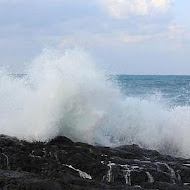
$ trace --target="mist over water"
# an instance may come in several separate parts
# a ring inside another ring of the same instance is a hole
[[[114,81],[110,80],[106,73],[98,68],[92,57],[82,50],[70,50],[63,53],[51,50],[46,50],[38,57],[33,62],[27,72],[27,75],[21,78],[10,76],[4,71],[0,71],[0,133],[13,136],[31,141],[36,140],[46,141],[58,135],[64,135],[76,141],[80,141],[93,144],[97,143],[103,145],[115,146],[123,144],[130,144],[135,143],[147,148],[156,149],[165,153],[178,156],[190,157],[190,140],[189,136],[190,128],[190,107],[186,105],[171,106],[163,99],[152,94],[151,97],[129,96],[121,92],[120,88]]]

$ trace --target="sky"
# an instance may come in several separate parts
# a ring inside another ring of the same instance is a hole
[[[32,59],[39,55],[44,48],[55,48],[64,50],[70,48],[80,47],[88,51],[98,60],[99,65],[111,74],[190,74],[190,18],[189,14],[190,0],[0,0],[0,67],[7,68],[14,73],[23,73],[28,64],[30,64]]]

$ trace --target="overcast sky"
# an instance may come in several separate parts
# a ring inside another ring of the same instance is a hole
[[[0,67],[8,67],[13,72],[22,73],[26,65],[30,63],[33,58],[40,54],[43,48],[49,47],[66,49],[77,46],[88,50],[99,60],[99,64],[111,73],[126,74],[190,74],[190,17],[189,13],[190,5],[190,0],[0,0]]]

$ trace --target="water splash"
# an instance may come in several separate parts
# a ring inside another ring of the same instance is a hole
[[[120,91],[116,84],[109,80],[103,71],[98,68],[92,58],[86,52],[78,50],[67,51],[63,54],[59,52],[47,50],[43,52],[39,57],[34,60],[31,66],[28,70],[28,75],[22,78],[15,78],[9,75],[4,71],[0,71],[0,133],[15,136],[22,139],[33,140],[41,140],[46,141],[58,135],[64,135],[74,140],[90,143],[98,143],[104,145],[108,145],[115,146],[123,144],[130,144],[134,143],[148,148],[160,150],[165,153],[176,155],[190,156],[190,140],[189,136],[190,128],[190,106],[179,106],[172,108],[168,108],[166,104],[160,101],[137,98],[126,98]]]

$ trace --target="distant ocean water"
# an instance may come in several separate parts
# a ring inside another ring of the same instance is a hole
[[[176,106],[189,106],[190,104],[190,75],[116,75],[111,77],[116,81],[122,92],[124,94],[128,97],[138,97],[144,99],[145,99],[153,97],[162,98],[162,101],[166,101],[168,105],[173,107]]]
[[[86,143],[114,146],[118,146],[124,144],[137,144],[143,147],[159,150],[163,153],[179,156],[190,156],[190,140],[189,136],[190,132],[190,76],[162,76],[118,75],[110,76],[98,67],[92,57],[85,52],[80,50],[71,50],[67,51],[63,54],[52,50],[46,50],[38,57],[33,61],[26,74],[14,75],[7,74],[4,70],[0,71],[0,133],[13,136],[30,141],[37,140],[46,141],[51,139],[58,135],[63,135],[68,137],[75,141],[88,142]]]

